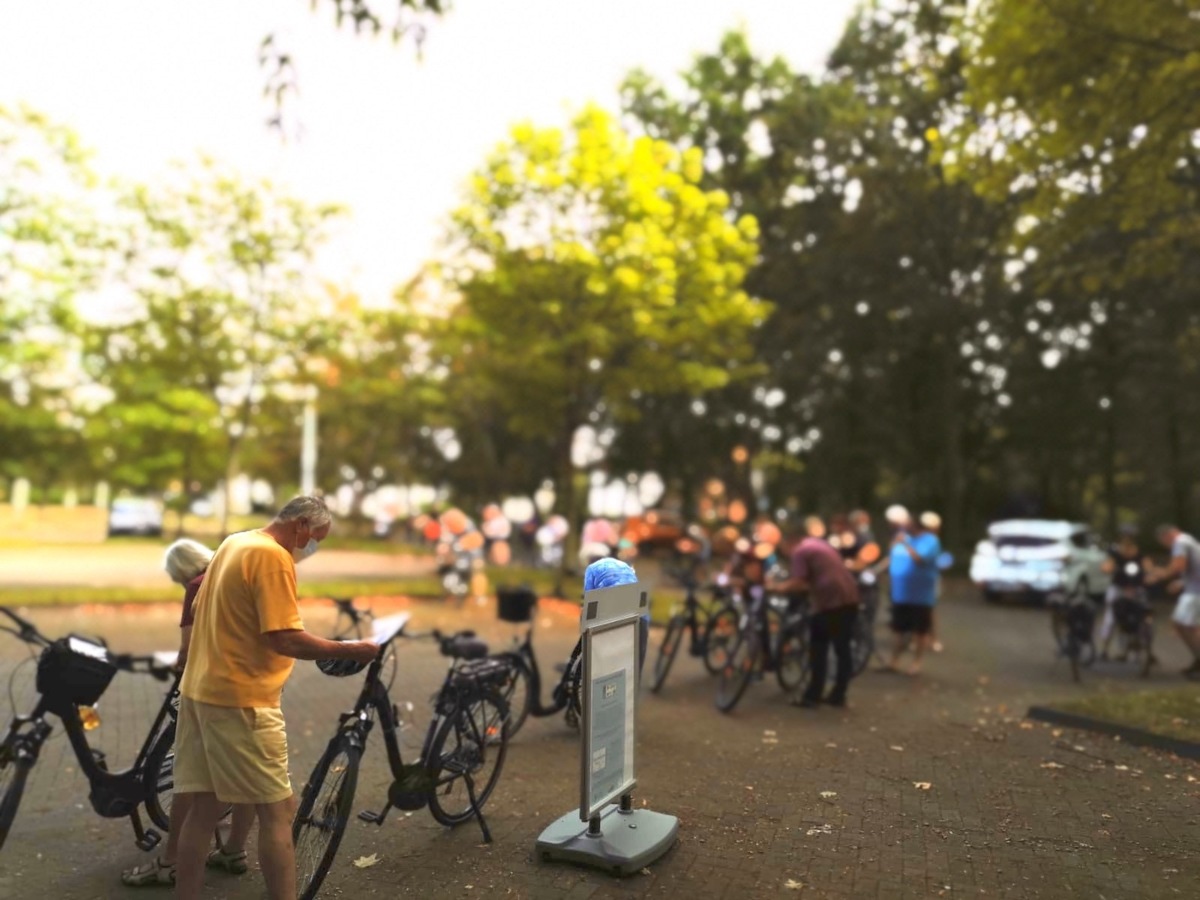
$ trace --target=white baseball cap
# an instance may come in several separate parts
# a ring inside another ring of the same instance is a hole
[[[891,524],[899,526],[907,524],[911,521],[911,517],[907,509],[903,505],[895,504],[888,507],[885,513],[885,520]]]

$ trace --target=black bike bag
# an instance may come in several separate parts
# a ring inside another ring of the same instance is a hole
[[[117,672],[117,665],[105,646],[87,638],[72,635],[56,640],[43,651],[38,663],[36,685],[39,692],[54,704],[92,705],[101,697]]]
[[[524,586],[516,588],[502,586],[497,590],[498,610],[498,616],[500,620],[518,624],[532,621],[532,614],[537,602],[537,595],[528,587]]]

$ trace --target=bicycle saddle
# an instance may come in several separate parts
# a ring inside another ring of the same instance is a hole
[[[489,651],[488,644],[472,635],[456,635],[442,642],[442,654],[458,659],[470,660],[481,659],[488,656]]]

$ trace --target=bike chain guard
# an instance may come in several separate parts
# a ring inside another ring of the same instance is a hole
[[[412,811],[418,810],[426,806],[435,786],[434,779],[423,764],[402,764],[398,778],[389,786],[388,795],[389,804],[401,810]]]

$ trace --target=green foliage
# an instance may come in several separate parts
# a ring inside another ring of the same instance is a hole
[[[748,336],[767,313],[767,307],[744,292],[742,283],[755,258],[757,226],[752,217],[735,215],[724,192],[702,189],[702,154],[696,148],[681,152],[663,141],[628,136],[607,113],[591,106],[577,117],[569,133],[519,124],[472,180],[466,202],[453,216],[457,261],[451,273],[462,299],[438,330],[437,347],[452,376],[470,382],[475,401],[504,415],[511,431],[551,446],[561,499],[571,497],[571,442],[577,428],[590,422],[605,426],[637,416],[639,396],[698,395],[724,386],[747,370]]]
[[[337,321],[328,320],[312,258],[338,208],[314,207],[283,194],[268,183],[248,184],[206,160],[171,187],[137,187],[128,193],[123,280],[132,288],[123,312],[117,321],[97,321],[87,330],[85,363],[94,378],[112,398],[91,420],[91,436],[112,479],[136,487],[164,487],[168,480],[209,485],[222,474],[227,481],[238,472],[243,451],[267,439],[272,428],[292,426],[285,415],[263,416],[266,406],[290,400],[294,415],[299,413],[301,386],[312,379],[311,363],[328,345]]]

